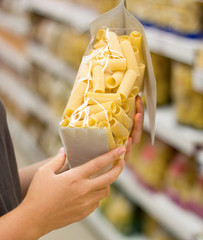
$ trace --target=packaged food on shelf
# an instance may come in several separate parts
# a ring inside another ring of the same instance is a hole
[[[143,215],[142,211],[123,194],[119,189],[114,186],[111,186],[111,193],[107,198],[103,199],[100,203],[99,209],[100,209],[102,213],[113,226],[121,233],[125,235],[131,235],[135,233],[140,233],[142,230],[142,215]]]
[[[152,190],[161,190],[163,186],[163,182],[167,168],[171,159],[174,150],[171,147],[157,139],[156,138],[154,146],[151,144],[149,135],[145,133],[142,137],[141,143],[137,146],[133,148],[130,158],[129,165],[135,173],[137,177],[141,184]]]
[[[49,73],[33,65],[31,77],[32,81],[32,87],[39,95],[43,97],[45,101],[49,104],[50,108],[52,108],[56,114],[56,115],[61,116],[66,105],[67,100],[70,95],[71,90],[72,86],[69,85],[68,82]]]
[[[88,33],[84,32],[81,33],[67,25],[50,20],[34,15],[32,18],[33,23],[33,27],[31,33],[32,38],[36,40],[49,49],[58,57],[74,67],[78,67],[81,61],[83,55],[88,45],[89,41],[89,37]]]
[[[153,133],[155,110],[156,105],[155,101],[156,97],[155,81],[149,53],[144,32],[142,28],[137,26],[138,22],[124,7],[124,1],[115,9],[115,13],[113,16],[113,10],[94,21],[90,27],[92,35],[92,40],[83,58],[77,75],[76,80],[61,121],[60,134],[66,151],[69,157],[69,163],[71,167],[77,166],[101,154],[120,146],[124,146],[126,143],[133,125],[133,118],[135,107],[135,97],[143,88],[144,83],[147,102],[150,109],[151,116],[149,117]],[[121,16],[125,16],[125,22],[130,21],[127,28],[123,23]],[[145,66],[148,68],[147,75],[144,75],[145,71]]]
[[[190,35],[201,36],[203,31],[202,22],[202,5],[194,1],[187,0],[183,1],[172,1],[174,0],[165,1],[131,0],[127,0],[129,10],[134,13],[136,17],[137,17],[146,24],[155,25],[163,28],[167,30],[174,31],[186,35]]]
[[[170,102],[171,96],[171,60],[167,58],[157,54],[153,53],[151,53],[152,62],[154,70],[157,86],[157,105],[162,105],[167,104]]]
[[[169,198],[176,203],[181,207],[188,209],[190,209],[190,207],[193,185],[194,187],[194,183],[196,176],[196,165],[195,160],[188,157],[181,153],[176,153],[173,158],[167,170],[164,181],[164,190]]]
[[[199,129],[203,129],[203,94],[194,90],[192,87],[192,67],[189,66],[181,63],[174,63],[173,67],[172,68],[172,95],[175,107],[176,117],[177,121],[180,123],[194,127]]]

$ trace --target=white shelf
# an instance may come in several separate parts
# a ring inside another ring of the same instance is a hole
[[[60,77],[63,79],[68,81],[70,85],[72,85],[75,79],[76,75],[76,71],[75,71],[67,64],[53,55],[49,50],[42,46],[38,44],[34,43],[30,43],[27,48],[28,57],[29,56],[31,61],[40,67],[51,73]]]
[[[147,240],[147,238],[143,236],[131,235],[133,236],[125,236],[120,234],[108,221],[99,211],[100,210],[95,210],[92,214],[88,216],[88,218],[83,221],[86,222],[94,227],[94,230],[98,232],[105,240]]]
[[[57,119],[54,113],[49,107],[43,100],[28,89],[23,85],[21,84],[19,80],[18,80],[14,78],[16,77],[2,69],[0,69],[0,79],[2,79],[0,82],[0,92],[2,92],[5,94],[18,105],[22,108],[22,110],[28,113],[31,113],[38,117],[38,118],[49,126],[51,131],[53,131],[53,133],[58,133],[59,123],[59,119]]]
[[[155,120],[156,127],[156,131],[155,129],[156,134],[159,138],[180,151],[190,156],[194,154],[196,145],[197,146],[203,146],[203,130],[199,130],[188,127],[177,123],[175,117],[175,112],[174,107],[170,106],[166,106],[168,107],[163,107],[157,108],[156,115],[156,122]],[[145,114],[144,125],[144,129],[148,131],[149,131],[149,127],[148,118],[147,114]]]
[[[53,18],[60,21],[68,24],[80,31],[84,31],[88,30],[88,26],[90,22],[94,20],[98,15],[96,12],[80,5],[63,1],[51,0],[42,1],[40,0],[29,0],[27,4],[27,9],[34,12],[38,13],[38,14]]]
[[[19,51],[17,49],[2,38],[0,36],[0,60],[11,67],[11,68],[20,73],[23,74],[27,72],[29,67],[29,63],[25,55]]]
[[[176,35],[172,33],[170,33],[151,27],[144,27],[145,30],[150,50],[156,53],[181,62],[192,65],[194,62],[196,51],[201,45],[202,44],[202,40],[190,39]]]
[[[123,191],[144,209],[153,217],[180,239],[183,240],[191,240],[194,235],[202,232],[203,226],[203,220],[188,211],[182,209],[177,206],[171,201],[163,194],[159,193],[153,193],[141,186],[137,181],[135,175],[128,169],[126,167],[116,182],[121,187]]]
[[[14,33],[18,35],[26,35],[28,32],[29,28],[29,24],[28,20],[24,17],[19,15],[14,15],[10,13],[7,13],[1,10],[0,11],[0,28],[2,28],[10,32]]]
[[[30,162],[35,162],[46,158],[46,156],[40,148],[38,147],[36,139],[29,134],[20,122],[9,114],[8,117],[9,128],[11,133],[11,135],[14,140],[22,150],[25,154],[27,158]],[[20,142],[22,142],[19,145],[19,137],[20,135]]]

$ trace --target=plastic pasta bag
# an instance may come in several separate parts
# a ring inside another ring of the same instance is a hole
[[[144,89],[148,111],[152,140],[154,139],[154,127],[156,104],[156,91],[155,80],[149,52],[144,31],[140,22],[125,9],[124,0],[120,5],[108,12],[102,15],[90,24],[91,41],[84,55],[69,99],[60,124],[60,134],[68,159],[71,168],[78,166],[86,162],[119,146],[125,145],[132,129],[135,106],[135,98],[138,93]]]

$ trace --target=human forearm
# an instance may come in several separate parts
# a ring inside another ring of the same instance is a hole
[[[32,212],[32,208],[31,210],[28,205],[27,205],[23,203],[16,208],[10,212],[1,217],[0,218],[0,238],[6,240],[37,240],[43,234],[40,234],[40,228],[39,224],[37,220],[37,213]]]

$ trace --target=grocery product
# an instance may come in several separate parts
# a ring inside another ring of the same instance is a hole
[[[194,90],[192,87],[191,76],[192,78],[192,69],[190,66],[180,63],[174,63],[172,70],[172,94],[174,102],[177,122],[178,121],[180,123],[195,127],[196,128],[202,129],[203,127],[203,94]]]
[[[164,105],[169,103],[170,102],[171,94],[171,60],[165,57],[158,55],[154,53],[151,53],[152,62],[154,70],[157,86],[157,105]]]

